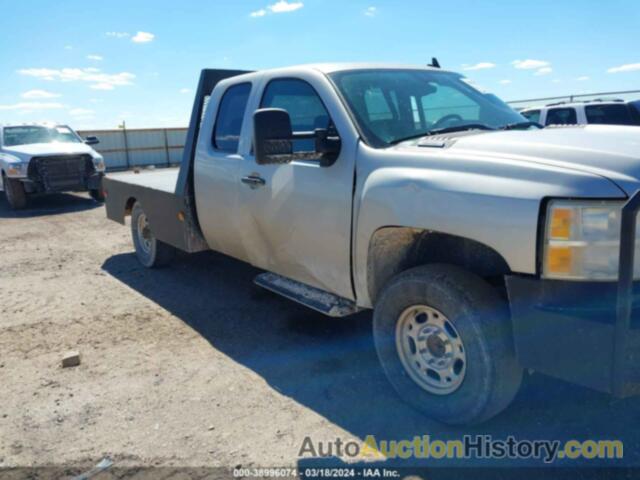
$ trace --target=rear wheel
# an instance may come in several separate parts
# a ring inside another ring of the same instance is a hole
[[[3,183],[3,188],[7,201],[11,208],[16,209],[21,209],[25,207],[27,203],[27,198],[24,186],[20,180],[8,178],[4,173],[2,177]]]
[[[157,239],[154,235],[149,225],[148,219],[140,203],[136,202],[133,207],[131,218],[131,226],[133,241],[137,257],[141,264],[148,268],[155,268],[169,265],[175,256],[176,252],[175,248]]]
[[[487,420],[507,407],[519,389],[522,371],[515,357],[507,305],[497,292],[479,277],[458,267],[447,265],[426,265],[412,269],[393,278],[380,294],[374,313],[374,338],[378,355],[388,379],[404,400],[430,417],[447,424],[474,424]]]

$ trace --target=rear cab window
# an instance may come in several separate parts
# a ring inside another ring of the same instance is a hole
[[[546,125],[572,125],[577,124],[577,116],[575,108],[554,108],[547,111]]]
[[[630,125],[634,125],[635,123],[632,117],[629,107],[625,104],[598,105],[591,105],[584,107],[588,124]]]
[[[242,125],[251,89],[251,83],[243,83],[228,87],[221,99],[216,118],[215,125],[213,130],[212,141],[214,148],[220,151],[231,153],[237,153]]]

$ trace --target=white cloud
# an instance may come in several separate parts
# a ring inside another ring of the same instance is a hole
[[[183,88],[178,91],[182,94],[186,94],[191,92],[192,91],[188,88]]]
[[[369,17],[373,17],[377,15],[377,7],[373,6],[370,6],[364,11],[364,15]]]
[[[130,34],[126,32],[122,32],[113,31],[109,32],[106,32],[106,35],[110,37],[121,38],[129,37],[131,35]]]
[[[72,82],[83,82],[92,83],[91,88],[102,90],[110,90],[120,86],[131,85],[135,78],[134,74],[127,72],[112,74],[103,73],[98,68],[67,68],[59,69],[37,68],[18,69],[19,74],[38,78],[51,81]]]
[[[17,104],[9,105],[0,105],[0,110],[27,111],[42,110],[59,109],[64,108],[64,105],[56,102],[22,102]]]
[[[482,62],[472,65],[463,65],[463,70],[470,71],[481,70],[495,68],[496,64],[489,62]]]
[[[66,50],[72,50],[73,48],[73,46],[69,45],[67,45],[63,48]]]
[[[155,36],[154,34],[148,32],[138,31],[136,35],[132,37],[132,41],[136,43],[146,43],[150,42],[154,40]]]
[[[525,60],[516,60],[511,63],[515,68],[520,69],[528,70],[535,69],[539,69],[550,66],[550,62],[546,61],[538,60],[527,59]]]
[[[552,83],[561,83],[561,80],[556,78],[557,79],[554,79],[553,78]]]
[[[590,80],[590,77],[588,76],[582,76],[575,79],[578,81],[586,81]]]
[[[291,12],[300,9],[304,6],[303,2],[289,2],[286,0],[280,0],[273,4],[250,13],[250,17],[256,18],[258,17],[262,17],[268,14],[285,13]]]
[[[21,94],[21,97],[27,99],[37,99],[52,98],[56,98],[61,96],[60,94],[54,93],[44,90],[35,89],[31,90],[25,92]]]
[[[616,67],[609,68],[606,73],[616,73],[629,72],[640,71],[640,63],[636,63],[632,64],[626,64]]]
[[[539,68],[534,74],[536,76],[542,76],[550,74],[554,71],[553,70],[551,67],[541,67],[543,68]]]
[[[502,85],[507,85],[512,83],[512,81],[508,79],[503,79],[505,80],[501,80],[498,82]]]
[[[86,116],[91,115],[95,112],[93,110],[81,108],[75,108],[70,110],[69,109],[69,114],[73,116]]]
[[[281,0],[276,3],[267,7],[271,12],[276,13],[285,13],[294,11],[299,9],[304,6],[303,2],[288,2],[285,0]]]
[[[92,54],[87,56],[87,59],[96,61],[100,61],[103,60],[103,57],[99,55]]]

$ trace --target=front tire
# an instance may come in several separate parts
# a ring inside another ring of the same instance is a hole
[[[394,277],[382,291],[376,304],[374,314],[374,337],[377,353],[386,375],[395,389],[405,401],[428,416],[443,423],[457,425],[481,423],[496,415],[510,404],[519,388],[523,372],[515,357],[508,309],[506,303],[495,290],[479,277],[456,266],[433,264],[411,269]]]
[[[2,177],[3,183],[3,189],[9,206],[13,209],[22,209],[26,207],[27,203],[27,196],[23,184],[19,180],[8,178],[4,173]]]
[[[99,203],[103,203],[105,200],[104,192],[100,189],[91,189],[90,188],[89,193],[92,199]]]
[[[156,268],[165,266],[171,263],[175,256],[176,252],[175,248],[157,239],[153,234],[149,226],[148,219],[139,202],[136,202],[133,207],[131,218],[131,226],[132,236],[136,254],[138,259],[142,265],[148,268]]]

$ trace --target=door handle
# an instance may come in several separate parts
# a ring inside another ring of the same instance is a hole
[[[241,178],[241,182],[247,185],[251,188],[254,189],[264,186],[266,183],[265,179],[257,175],[249,175]]]

